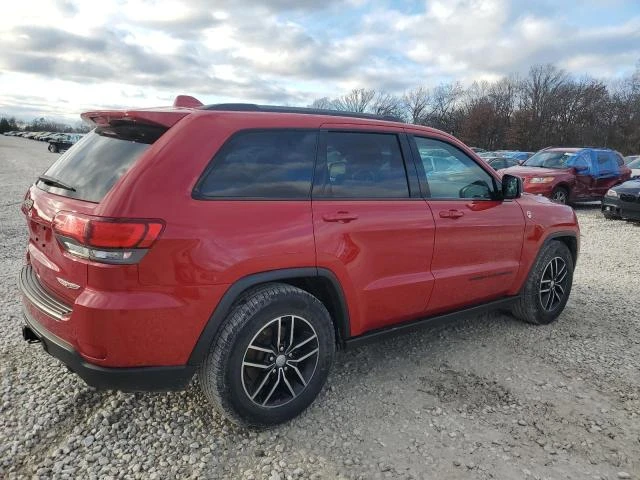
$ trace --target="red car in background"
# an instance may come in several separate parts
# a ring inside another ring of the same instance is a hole
[[[623,158],[618,152],[608,149],[582,148],[548,148],[538,152],[521,165],[501,170],[501,172],[522,177],[525,192],[546,196],[557,203],[566,204],[582,201],[602,200],[608,189],[629,179],[632,171],[624,164]]]

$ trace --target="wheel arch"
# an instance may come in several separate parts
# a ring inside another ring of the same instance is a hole
[[[547,238],[543,244],[543,246],[547,243],[553,241],[559,241],[563,243],[567,246],[571,253],[574,265],[574,267],[577,262],[579,251],[579,244],[578,239],[575,233],[563,232],[559,232],[555,234],[552,234]]]
[[[258,286],[274,282],[286,283],[306,291],[320,300],[328,310],[333,322],[338,346],[342,346],[350,334],[349,313],[344,293],[337,277],[329,269],[312,267],[295,268],[275,270],[253,274],[239,279],[228,288],[205,325],[197,341],[187,362],[188,365],[199,365],[204,359],[212,343],[219,331],[225,319],[237,301],[248,291]]]
[[[571,230],[561,230],[550,233],[536,242],[535,250],[527,255],[528,261],[524,264],[516,286],[512,293],[517,295],[522,294],[523,289],[526,284],[526,281],[535,265],[536,261],[544,247],[550,242],[554,241],[558,241],[563,243],[567,246],[571,253],[574,265],[576,264],[579,254],[580,245],[579,236],[579,232]]]

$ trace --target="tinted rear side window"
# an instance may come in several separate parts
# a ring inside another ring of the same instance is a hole
[[[210,198],[264,198],[287,199],[308,198],[310,194],[313,168],[315,160],[317,133],[313,131],[289,130],[273,130],[269,131],[252,131],[240,132],[231,138],[214,158],[208,170],[196,188],[195,196]]]
[[[314,188],[314,198],[408,198],[409,194],[407,179],[401,150],[397,135],[381,133],[339,132],[328,132],[326,151],[321,153],[323,162],[319,166]]]
[[[117,181],[135,162],[167,129],[153,126],[134,125],[121,122],[120,124],[97,128],[84,137],[58,159],[44,174],[65,184],[72,187],[74,191],[56,187],[39,180],[37,187],[55,194],[92,202],[99,203]]]

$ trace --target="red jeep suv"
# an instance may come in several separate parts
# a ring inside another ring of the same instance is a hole
[[[173,107],[89,112],[81,116],[96,128],[59,158],[29,189],[22,206],[29,230],[28,250],[19,281],[24,300],[24,339],[38,343],[94,387],[132,391],[181,389],[197,374],[201,388],[217,410],[243,425],[266,425],[287,421],[312,403],[326,381],[336,350],[391,332],[497,308],[511,308],[515,316],[533,324],[548,324],[559,316],[568,300],[579,247],[579,230],[573,210],[537,196],[521,195],[521,179],[510,175],[499,176],[470,149],[446,133],[375,116],[322,110],[242,104],[202,105],[191,97],[179,96]],[[435,157],[447,167],[433,170]]]

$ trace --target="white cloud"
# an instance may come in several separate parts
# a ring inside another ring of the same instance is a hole
[[[425,0],[421,10],[404,11],[394,3],[327,0],[277,0],[259,4],[244,0],[223,0],[214,4],[206,0],[123,0],[116,2],[97,2],[86,0],[33,1],[4,4],[0,24],[0,111],[44,111],[61,115],[75,114],[83,109],[126,104],[147,106],[166,101],[178,93],[196,94],[206,101],[251,101],[271,103],[304,104],[320,96],[335,96],[350,88],[361,86],[398,92],[415,85],[431,85],[453,80],[495,79],[505,74],[525,72],[531,64],[553,62],[575,73],[611,77],[630,71],[640,57],[640,7],[633,10],[636,0],[617,0],[617,8],[632,6],[632,13],[623,21],[601,21],[599,25],[590,27],[572,22],[572,11],[557,12],[552,1],[539,8],[521,0]],[[590,0],[582,8],[602,8],[601,0]]]

